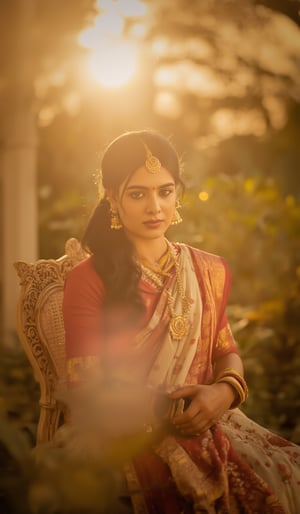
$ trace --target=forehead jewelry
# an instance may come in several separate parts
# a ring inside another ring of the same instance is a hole
[[[150,173],[154,174],[160,171],[161,167],[161,164],[158,158],[153,155],[150,150],[148,146],[142,141],[144,147],[146,152],[146,159],[145,164],[146,170]]]

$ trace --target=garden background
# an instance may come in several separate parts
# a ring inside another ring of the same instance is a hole
[[[66,238],[80,236],[97,197],[96,184],[102,150],[109,141],[123,131],[144,128],[155,128],[172,139],[182,158],[186,188],[181,212],[184,223],[170,230],[169,237],[226,257],[232,272],[233,280],[228,315],[243,358],[250,394],[243,410],[255,420],[294,442],[300,442],[300,186],[299,174],[300,154],[300,4],[298,0],[211,0],[191,2],[187,0],[98,0],[13,0],[0,5],[0,24],[3,44],[0,49],[0,142],[10,148],[16,134],[29,140],[31,158],[20,164],[20,173],[26,176],[28,165],[34,180],[37,217],[33,228],[37,242],[37,258],[57,258],[63,254]],[[0,487],[0,502],[4,513],[16,512],[22,507],[9,491],[18,486],[26,499],[33,480],[26,471],[27,449],[33,445],[38,411],[38,390],[15,333],[15,345],[8,344],[2,336],[0,387],[0,435],[6,477]],[[5,231],[9,225],[9,213],[1,211],[1,250],[5,251]],[[5,174],[14,173],[0,165],[2,206],[5,202]],[[30,132],[23,118],[30,119]]]

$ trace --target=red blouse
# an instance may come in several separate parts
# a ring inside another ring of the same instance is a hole
[[[128,350],[135,336],[142,327],[146,325],[153,313],[160,293],[144,282],[141,283],[141,294],[146,307],[145,315],[137,326],[124,329],[123,321],[126,317],[126,310],[118,309],[110,315],[112,329],[107,337],[103,321],[103,302],[105,291],[103,283],[93,266],[93,257],[89,257],[74,267],[69,273],[65,283],[63,303],[63,313],[65,328],[67,371],[68,378],[71,383],[80,380],[83,371],[87,371],[104,359],[114,359],[120,362],[128,357]],[[237,347],[228,325],[225,311],[228,298],[230,283],[230,273],[224,258],[190,247],[195,269],[195,277],[198,281],[202,299],[203,309],[201,324],[201,339],[198,343],[198,348],[188,376],[187,383],[208,383],[211,379],[213,362],[224,355],[232,352],[237,353]]]

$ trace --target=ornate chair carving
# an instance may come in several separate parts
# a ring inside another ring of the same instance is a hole
[[[20,291],[17,309],[17,331],[22,345],[33,368],[35,377],[40,387],[40,413],[37,430],[37,444],[50,441],[53,436],[64,413],[63,403],[59,399],[59,391],[65,381],[65,348],[64,329],[62,313],[62,303],[64,283],[67,274],[72,267],[86,256],[80,244],[77,239],[71,238],[65,244],[65,255],[56,260],[52,259],[41,259],[33,263],[19,261],[14,264],[20,279]]]

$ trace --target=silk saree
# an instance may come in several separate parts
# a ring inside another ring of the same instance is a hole
[[[135,326],[126,326],[127,313],[117,310],[110,314],[103,311],[104,286],[93,267],[93,257],[89,257],[70,272],[66,281],[63,308],[66,338],[67,375],[70,388],[75,388],[89,377],[99,374],[107,380],[147,387],[151,390],[170,391],[186,384],[210,384],[213,380],[214,362],[226,354],[238,351],[226,317],[226,308],[230,286],[230,272],[223,258],[177,243],[173,248],[176,252],[184,288],[189,301],[187,332],[182,340],[173,341],[168,330],[169,317],[167,288],[175,298],[174,310],[180,314],[180,298],[176,296],[176,281],[174,272],[169,274],[161,291],[145,277],[141,278],[140,289],[146,308],[145,317]],[[297,514],[300,510],[300,449],[295,445],[273,434],[246,417],[240,409],[229,410],[212,428],[198,436],[185,437],[166,429],[158,430],[158,436],[124,464],[124,471],[135,514],[185,513],[230,514],[247,513],[284,514]]]

